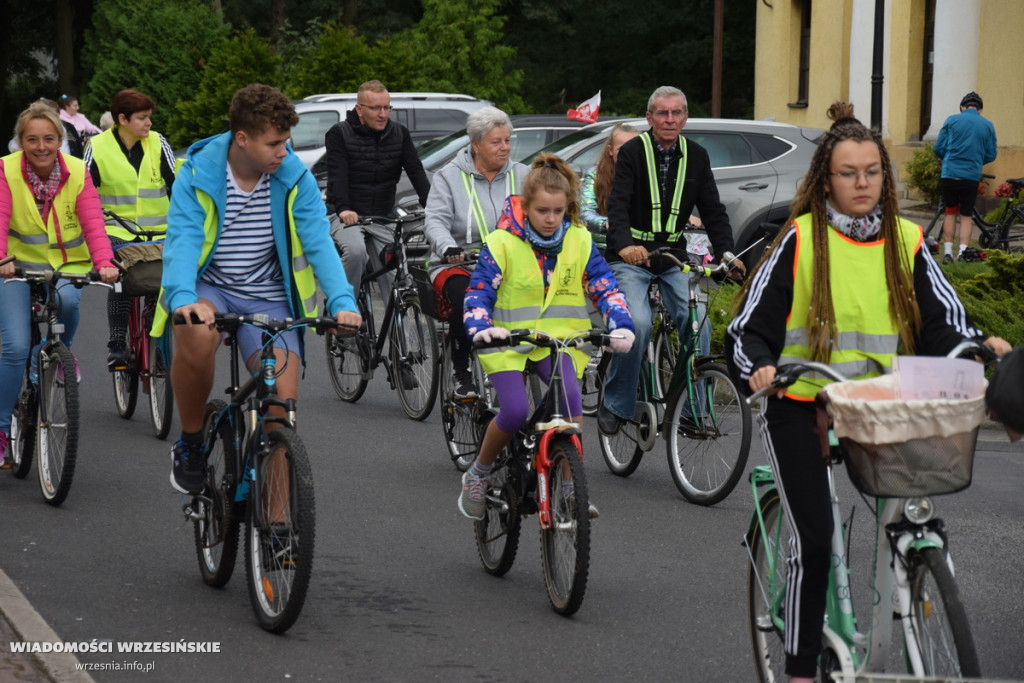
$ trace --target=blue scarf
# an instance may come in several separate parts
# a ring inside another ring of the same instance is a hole
[[[545,238],[535,231],[529,222],[528,218],[524,219],[525,234],[528,241],[537,251],[547,256],[557,255],[561,252],[564,236],[569,224],[567,220],[563,220],[563,222],[551,237]]]

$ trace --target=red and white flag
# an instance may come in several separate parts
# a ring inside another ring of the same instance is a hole
[[[600,90],[596,95],[580,104],[576,109],[570,109],[567,113],[567,118],[582,121],[588,123],[593,123],[597,122],[601,98]]]

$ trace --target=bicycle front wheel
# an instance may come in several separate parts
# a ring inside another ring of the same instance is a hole
[[[966,612],[953,576],[942,550],[933,546],[910,552],[908,572],[911,595],[911,631],[914,635],[924,668],[920,675],[954,678],[982,676]]]
[[[390,352],[393,377],[402,407],[410,419],[420,421],[426,418],[432,410],[437,396],[439,361],[439,349],[434,321],[423,313],[417,301],[408,301],[400,304],[390,334]]]
[[[784,628],[784,613],[786,566],[792,536],[789,526],[784,520],[781,502],[777,491],[771,491],[760,499],[762,526],[754,523],[752,532],[748,535],[747,544],[750,561],[748,572],[748,606],[749,624],[755,664],[759,683],[777,683],[788,680],[785,673]]]
[[[282,633],[292,626],[301,612],[306,596],[311,574],[315,541],[315,504],[312,472],[305,448],[296,433],[289,428],[284,427],[272,430],[266,437],[264,447],[256,459],[256,471],[249,497],[246,537],[246,572],[251,602],[260,627],[274,633]]]
[[[516,558],[520,535],[522,518],[519,511],[519,490],[521,486],[517,470],[508,464],[507,455],[502,453],[498,461],[506,464],[496,466],[490,477],[487,493],[487,503],[484,520],[474,521],[474,530],[479,556],[486,571],[495,576],[502,576],[510,570]]]
[[[159,339],[152,337],[148,337],[148,355],[149,363],[148,374],[150,415],[152,422],[154,434],[158,439],[164,440],[170,431],[173,413],[173,391],[170,379],[170,358],[164,356]]]
[[[26,477],[30,470],[36,446],[36,427],[38,416],[38,400],[36,388],[25,375],[13,410],[11,424],[7,457],[10,461],[11,473],[17,478],[22,479]]]
[[[573,615],[582,604],[588,579],[590,546],[590,523],[588,489],[580,455],[575,445],[567,438],[552,439],[550,446],[551,467],[547,480],[547,492],[551,512],[550,527],[541,530],[542,561],[549,599],[555,611],[564,616]]]
[[[229,420],[217,421],[227,407],[223,401],[215,400],[206,405],[204,424],[204,440],[207,450],[207,476],[203,494],[194,498],[193,511],[198,517],[193,523],[195,543],[200,572],[205,584],[215,587],[220,587],[226,584],[232,576],[237,555],[239,519],[235,513],[234,494],[238,483],[236,439]]]
[[[742,475],[749,453],[752,429],[750,409],[722,365],[707,364],[699,367],[691,381],[681,382],[667,404],[666,440],[668,461],[672,477],[681,494],[690,502],[702,505],[712,505],[721,501],[731,492]],[[691,400],[689,394],[691,389],[696,400]]]
[[[51,505],[58,506],[66,499],[70,489],[76,464],[79,429],[79,399],[75,360],[70,350],[60,344],[50,349],[48,359],[40,369],[40,404],[37,434],[38,442],[38,461],[37,470],[43,498]]]
[[[137,404],[139,377],[136,365],[136,360],[129,351],[129,358],[125,367],[121,369],[117,369],[112,372],[112,377],[115,401],[115,405],[119,416],[124,419],[130,419],[133,415]]]

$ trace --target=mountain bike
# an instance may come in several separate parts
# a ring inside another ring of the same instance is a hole
[[[698,291],[701,278],[726,274],[734,257],[727,255],[718,266],[694,266],[682,263],[669,252],[659,250],[651,254],[665,258],[690,275],[688,280],[689,298],[688,331],[673,331],[668,313],[662,314],[642,359],[634,415],[623,421],[614,435],[600,434],[601,451],[607,466],[615,474],[626,477],[636,470],[645,452],[652,449],[659,434],[665,437],[670,472],[677,488],[687,501],[702,505],[712,505],[722,500],[732,491],[742,474],[748,457],[752,430],[750,410],[732,380],[720,355],[705,356],[700,352],[699,338]],[[661,303],[652,303],[652,311],[658,311]]]
[[[541,401],[525,424],[498,455],[488,482],[485,518],[474,522],[474,532],[481,561],[486,571],[495,576],[502,576],[510,570],[516,557],[523,517],[537,513],[541,531],[542,564],[549,599],[554,610],[564,616],[571,616],[582,605],[588,577],[590,556],[590,522],[588,489],[582,462],[581,426],[560,413],[565,390],[561,370],[560,356],[579,343],[588,342],[603,346],[609,342],[610,336],[601,330],[579,331],[560,341],[536,330],[512,330],[508,339],[486,344],[475,344],[476,348],[511,346],[526,343],[551,350],[552,374]],[[496,413],[492,408],[486,417],[484,427]]]
[[[149,408],[154,434],[158,439],[165,439],[170,431],[173,413],[173,392],[169,375],[172,335],[167,335],[166,344],[148,335],[156,309],[161,267],[162,239],[164,232],[144,230],[133,221],[122,217],[109,210],[104,210],[105,216],[136,236],[135,241],[114,245],[115,263],[122,271],[121,291],[132,296],[128,324],[128,353],[125,363],[113,367],[112,375],[116,407],[120,417],[130,420],[135,410],[140,382],[144,394],[149,397]]]
[[[432,410],[437,396],[439,347],[434,323],[422,312],[415,284],[410,276],[407,259],[406,242],[411,235],[402,230],[405,224],[423,219],[423,211],[394,218],[368,216],[361,218],[359,225],[391,226],[392,241],[381,251],[381,268],[363,275],[355,298],[365,325],[354,335],[342,337],[331,335],[326,336],[327,361],[333,387],[340,400],[351,402],[360,400],[377,366],[384,365],[390,387],[396,389],[403,409],[414,420],[424,420]],[[393,271],[394,277],[385,301],[385,309],[379,327],[375,323],[374,296],[378,286],[377,278]]]
[[[274,337],[288,330],[309,326],[321,334],[339,326],[333,318],[308,318],[280,321],[261,315],[247,316],[216,312],[215,323],[230,350],[230,385],[226,390],[228,401],[212,400],[206,405],[204,423],[204,451],[207,455],[207,479],[201,494],[183,496],[183,512],[194,527],[195,547],[202,579],[208,586],[225,586],[234,571],[240,525],[245,524],[245,567],[250,600],[259,625],[269,632],[282,633],[292,626],[302,610],[310,579],[314,554],[316,515],[312,470],[307,452],[296,431],[296,400],[278,398],[276,384],[277,369],[273,346]],[[242,324],[261,329],[263,342],[255,374],[240,386],[240,355],[236,334]],[[269,414],[270,407],[284,408],[286,417],[275,417]],[[181,315],[175,315],[175,323],[182,323]]]
[[[17,479],[27,477],[33,457],[37,456],[37,471],[43,499],[50,505],[60,506],[69,494],[76,467],[79,432],[79,408],[78,365],[74,356],[61,339],[65,327],[59,321],[62,287],[91,285],[110,286],[100,282],[98,273],[70,273],[17,266],[13,277],[4,282],[27,282],[30,288],[32,324],[31,330],[32,353],[27,361],[20,390],[13,410],[9,449],[12,462],[11,471]],[[8,257],[2,263],[10,262],[14,257]],[[40,326],[45,326],[45,332],[40,332]]]
[[[1024,249],[1024,206],[1020,201],[1020,194],[1024,186],[1024,177],[1006,180],[1011,189],[1011,194],[994,222],[987,221],[976,208],[972,215],[972,220],[979,233],[978,242],[982,249],[989,248],[1018,253]],[[935,214],[923,232],[925,239],[942,240],[942,227],[945,214],[945,205],[940,198]],[[993,175],[983,174],[984,179],[993,179]]]
[[[820,661],[821,681],[868,679],[867,673],[886,671],[894,634],[902,637],[902,666],[914,676],[942,676],[943,680],[982,675],[969,625],[955,580],[944,521],[936,517],[932,495],[959,490],[969,485],[978,427],[985,412],[983,396],[970,403],[961,400],[956,412],[975,426],[963,432],[880,446],[860,443],[848,436],[837,440],[830,428],[831,452],[826,464],[833,516],[833,559],[830,572]],[[755,512],[743,541],[750,559],[747,585],[750,628],[758,677],[761,682],[786,680],[784,668],[786,565],[794,538],[783,514],[781,497],[770,466],[756,466],[750,476]],[[861,623],[855,618],[850,583],[848,528],[841,518],[833,466],[843,459],[855,486],[866,497],[874,497],[876,532],[871,587],[872,615]],[[797,381],[801,375],[812,371],[841,382],[844,378],[824,364],[809,362],[778,367],[775,382],[747,399],[752,405],[766,394]],[[967,342],[953,350],[952,357],[964,352],[983,353],[978,344]],[[858,623],[867,624],[867,630],[858,630]]]

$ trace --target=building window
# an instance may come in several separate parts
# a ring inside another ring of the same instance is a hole
[[[811,0],[796,0],[795,5],[799,13],[800,24],[799,61],[798,89],[796,101],[789,104],[790,108],[807,108],[808,102],[810,59],[811,2]]]

